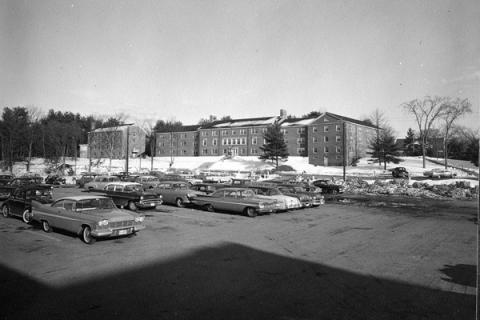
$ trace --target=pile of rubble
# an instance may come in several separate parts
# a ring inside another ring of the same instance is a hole
[[[472,187],[469,181],[459,181],[455,183],[438,185],[439,184],[431,185],[427,183],[415,182],[409,185],[409,181],[405,179],[379,180],[375,180],[373,183],[369,183],[359,178],[351,178],[346,181],[345,186],[345,192],[353,194],[371,194],[394,195],[401,195],[414,197],[435,198],[443,198],[466,199],[478,198],[479,191],[478,186]]]

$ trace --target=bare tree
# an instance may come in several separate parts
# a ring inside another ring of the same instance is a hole
[[[27,166],[26,170],[30,172],[30,168],[32,156],[32,151],[34,142],[36,139],[36,133],[39,126],[39,120],[43,117],[43,113],[41,109],[35,106],[31,105],[32,106],[27,106],[28,115],[27,132],[28,145]]]
[[[370,123],[375,126],[376,126],[376,139],[374,143],[371,144],[381,148],[381,144],[382,138],[381,128],[387,127],[388,123],[385,117],[384,113],[377,108],[372,113],[366,121]],[[382,157],[378,157],[379,167],[380,165],[381,167],[382,163],[381,161]],[[379,153],[382,150],[378,150]],[[386,167],[386,162],[384,164]]]
[[[149,120],[144,120],[144,121],[141,127],[146,133],[148,141],[149,151],[151,159],[151,171],[153,171],[153,166],[155,154],[156,138],[155,131],[154,129],[155,125],[153,124],[151,119]]]
[[[423,168],[426,168],[426,147],[428,139],[432,126],[437,119],[442,116],[445,109],[445,103],[448,98],[439,97],[437,96],[433,97],[427,96],[422,100],[416,99],[402,104],[402,106],[406,111],[414,116],[418,126],[421,143],[423,162]]]
[[[443,125],[444,141],[444,161],[445,169],[447,169],[448,163],[448,145],[447,143],[450,136],[450,132],[456,120],[467,113],[472,112],[471,105],[468,99],[463,99],[457,98],[453,99],[449,98],[444,102],[444,109],[441,118],[444,121]]]

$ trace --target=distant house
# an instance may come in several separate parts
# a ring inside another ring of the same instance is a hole
[[[88,135],[89,143],[88,143],[92,158],[102,158],[125,159],[127,152],[130,157],[139,155],[145,152],[146,134],[144,130],[137,126],[133,125],[123,125],[114,127],[101,128],[91,131]],[[127,138],[128,140],[128,151],[127,150]]]
[[[415,139],[411,144],[405,144],[405,139],[403,138],[396,139],[396,144],[399,150],[402,155],[410,154],[415,155],[422,155],[421,141],[419,139]],[[428,139],[427,142],[426,148],[428,156],[437,157],[444,157],[444,137],[434,137]]]

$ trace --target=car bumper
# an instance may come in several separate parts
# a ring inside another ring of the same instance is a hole
[[[153,208],[157,206],[158,205],[160,205],[164,202],[161,200],[141,200],[140,202],[136,203],[137,207],[142,208]]]
[[[92,233],[92,236],[100,238],[113,237],[128,235],[132,234],[141,230],[145,229],[145,225],[141,224],[143,225],[136,225],[122,228],[110,229],[102,229],[92,230],[91,235]]]

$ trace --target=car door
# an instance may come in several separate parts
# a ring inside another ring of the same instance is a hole
[[[25,207],[26,197],[26,190],[20,188],[14,191],[12,196],[9,201],[9,205],[10,211],[13,215],[21,216],[23,213]]]
[[[71,230],[74,223],[73,211],[75,210],[76,204],[74,200],[64,199],[65,200],[60,200],[56,202],[52,205],[53,212],[49,216],[48,221],[51,226],[54,227],[66,230]]]

